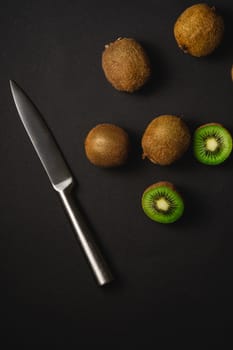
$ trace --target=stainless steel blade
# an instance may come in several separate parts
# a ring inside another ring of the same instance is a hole
[[[53,137],[40,113],[31,100],[15,81],[10,80],[10,85],[14,100],[19,114],[24,126],[35,149],[44,167],[53,186],[57,190],[69,186],[72,182],[72,175]]]

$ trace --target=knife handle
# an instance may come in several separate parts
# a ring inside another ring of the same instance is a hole
[[[83,218],[78,209],[76,204],[73,200],[69,188],[58,192],[65,209],[72,224],[76,237],[80,243],[86,257],[93,272],[98,284],[102,286],[108,283],[114,279],[101,253],[96,244],[92,238],[89,230]]]

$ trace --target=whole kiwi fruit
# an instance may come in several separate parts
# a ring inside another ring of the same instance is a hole
[[[130,143],[128,135],[123,129],[115,125],[106,123],[104,124],[100,124],[91,129],[86,137],[85,142],[85,152],[87,157],[91,163],[97,166],[102,167],[116,167],[122,165],[126,162],[130,148]]]
[[[224,24],[223,20],[221,16],[217,14],[215,8],[207,5],[208,4],[200,3],[192,6],[186,9],[178,18],[175,24],[174,29],[174,35],[179,47],[186,53],[188,53],[193,56],[199,57],[204,56],[211,54],[220,43],[222,39],[224,31]]]
[[[111,83],[114,88],[118,90],[132,93],[142,87],[146,83],[149,78],[151,74],[151,69],[149,59],[145,51],[139,43],[135,40],[131,38],[119,38],[111,44],[105,45],[105,49],[102,55],[102,66],[106,79]]]
[[[187,126],[182,119],[176,116],[172,115],[161,115],[150,122],[145,131],[142,138],[143,159],[147,157],[150,161],[156,164],[164,165],[168,165],[179,159],[188,148],[191,138],[189,130]]]

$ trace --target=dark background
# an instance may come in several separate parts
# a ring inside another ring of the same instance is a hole
[[[200,334],[206,337],[206,344],[218,341],[223,344],[223,333],[232,329],[233,312],[232,197],[232,157],[221,166],[210,167],[199,164],[193,159],[191,150],[177,163],[168,167],[155,166],[148,161],[142,161],[140,141],[144,129],[153,118],[161,114],[174,114],[182,116],[193,132],[196,127],[207,122],[221,122],[233,133],[233,105],[230,69],[233,62],[233,0],[216,0],[211,3],[225,16],[226,32],[222,45],[212,56],[199,59],[183,54],[178,48],[173,36],[173,25],[178,15],[195,1],[74,1],[0,1],[0,118],[1,192],[0,209],[1,227],[0,244],[2,305],[1,314],[3,322],[1,341],[6,340],[5,350],[10,345],[32,346],[43,345],[84,348],[90,345],[121,344],[121,348],[130,348],[139,343],[145,345],[151,341],[158,349],[158,342],[176,337],[175,346],[186,338],[187,350]],[[78,183],[75,193],[115,273],[115,283],[105,288],[97,287],[77,243],[57,197],[51,186],[20,121],[9,88],[8,79],[15,79],[29,94],[41,111],[54,134]],[[115,91],[106,80],[101,68],[101,54],[105,44],[121,36],[133,37],[142,43],[150,57],[153,69],[153,79],[144,89],[132,95]],[[89,129],[101,122],[115,123],[128,131],[133,145],[130,161],[126,166],[118,169],[105,170],[94,167],[85,159],[83,143]],[[142,193],[147,186],[162,179],[173,182],[183,195],[186,205],[185,215],[177,223],[165,226],[151,221],[143,214],[140,202]]]

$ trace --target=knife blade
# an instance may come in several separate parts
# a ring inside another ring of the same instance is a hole
[[[53,187],[58,193],[74,229],[74,231],[92,270],[96,278],[98,284],[102,286],[112,281],[113,277],[99,249],[93,239],[89,229],[83,219],[71,194],[74,182],[73,177],[56,142],[43,117],[35,105],[19,85],[14,81],[10,79],[10,86],[13,97],[19,116],[34,147],[48,176]]]
[[[71,173],[67,166],[61,153],[51,133],[45,123],[42,116],[39,111],[29,98],[23,91],[14,81],[10,81],[10,85],[16,107],[22,122],[33,145],[45,169],[52,184],[55,188],[63,182],[66,182],[68,186],[73,181]]]

